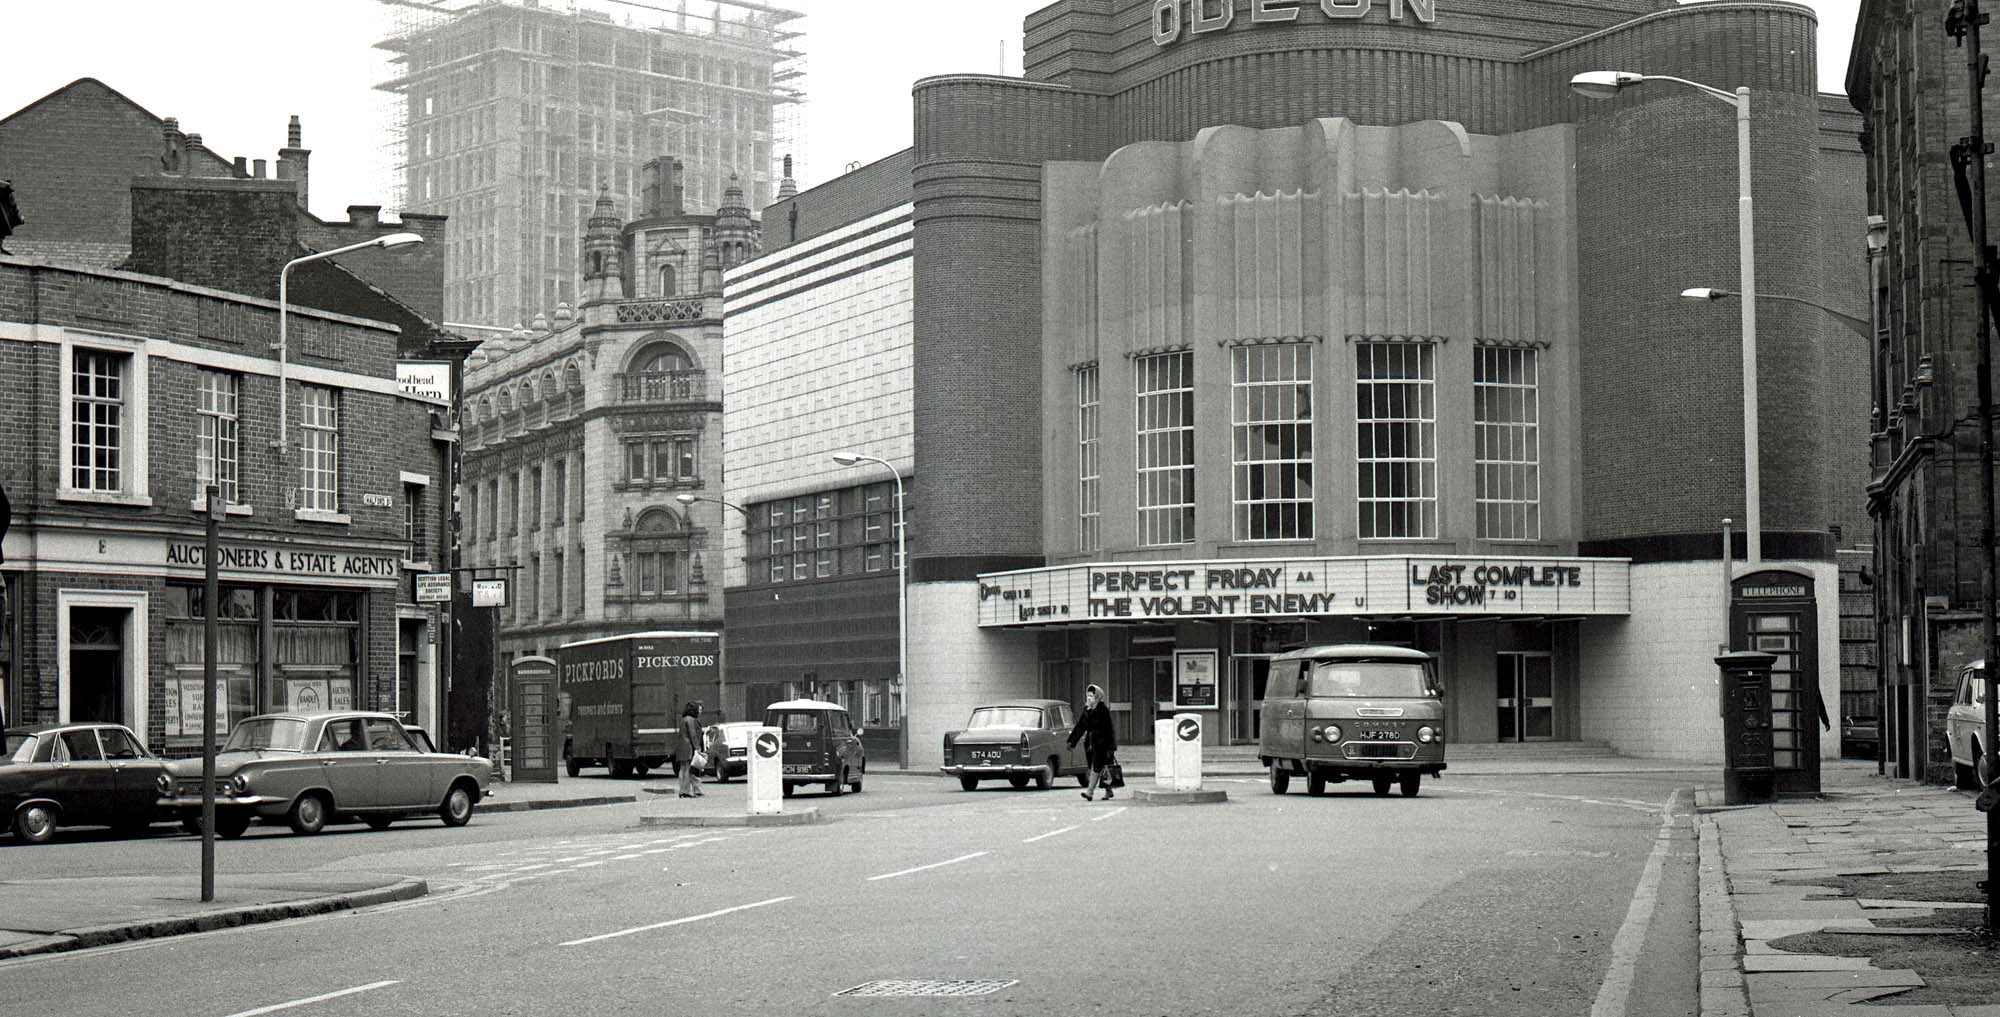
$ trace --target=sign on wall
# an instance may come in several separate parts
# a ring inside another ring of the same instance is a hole
[[[1174,653],[1175,673],[1175,690],[1174,705],[1176,709],[1215,709],[1218,703],[1217,660],[1219,651],[1210,649],[1178,651]]]
[[[505,607],[507,603],[507,582],[503,579],[473,581],[472,600],[474,608],[493,607]]]
[[[1388,19],[1403,22],[1407,17],[1425,25],[1435,22],[1435,0],[1252,0],[1246,16],[1252,26],[1303,22],[1302,12],[1315,9],[1322,19],[1339,22],[1364,19],[1379,6],[1387,9]],[[1228,29],[1235,21],[1237,0],[1153,0],[1151,14],[1152,39],[1157,46],[1168,46],[1181,39]]]
[[[1630,613],[1629,560],[1577,558],[1461,558],[1388,556],[1083,564],[981,575],[977,616],[982,627],[1176,619],[1397,615],[1624,615]]]
[[[445,603],[450,601],[452,596],[451,573],[420,573],[415,576],[415,602],[420,603]]]
[[[435,361],[400,361],[396,361],[398,389],[405,395],[447,405],[451,399],[451,374],[449,362]]]

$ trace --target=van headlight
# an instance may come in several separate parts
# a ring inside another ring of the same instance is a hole
[[[1342,736],[1341,729],[1336,725],[1328,725],[1323,729],[1325,742],[1329,743],[1335,743],[1341,740]]]
[[[1441,729],[1435,729],[1429,726],[1422,726],[1416,732],[1417,740],[1421,743],[1441,742],[1443,738],[1443,733]]]

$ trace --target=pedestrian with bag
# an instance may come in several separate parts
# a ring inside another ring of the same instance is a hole
[[[1073,748],[1082,740],[1090,773],[1090,784],[1080,795],[1086,800],[1094,800],[1094,792],[1100,785],[1104,788],[1107,801],[1114,798],[1111,768],[1116,764],[1115,755],[1117,744],[1111,711],[1103,700],[1103,693],[1099,686],[1091,684],[1087,686],[1084,707],[1068,739],[1068,745]]]
[[[704,797],[697,772],[698,767],[697,758],[704,754],[699,750],[703,740],[699,720],[701,703],[691,700],[684,707],[679,722],[680,741],[675,751],[675,760],[679,770],[678,798]]]

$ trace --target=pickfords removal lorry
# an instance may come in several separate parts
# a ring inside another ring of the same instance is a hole
[[[719,633],[703,631],[653,631],[562,644],[556,652],[561,692],[568,698],[570,730],[565,743],[566,773],[574,778],[585,767],[607,767],[614,778],[641,775],[671,764],[680,741],[679,717],[688,700],[714,699],[719,673]]]

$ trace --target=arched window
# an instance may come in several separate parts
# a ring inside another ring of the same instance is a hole
[[[566,390],[573,394],[581,394],[583,386],[580,370],[575,363],[571,362],[564,367],[564,385]]]
[[[659,272],[659,297],[671,297],[676,295],[676,273],[673,265],[662,265]]]
[[[630,571],[629,588],[634,596],[643,598],[673,595],[682,591],[683,565],[689,548],[689,537],[679,516],[666,508],[652,508],[638,516],[628,540]]]
[[[532,378],[522,381],[519,391],[518,404],[524,408],[536,401],[536,394]]]
[[[693,368],[692,360],[683,348],[671,342],[657,342],[643,349],[635,360],[633,370],[637,373],[663,373],[685,371]]]

